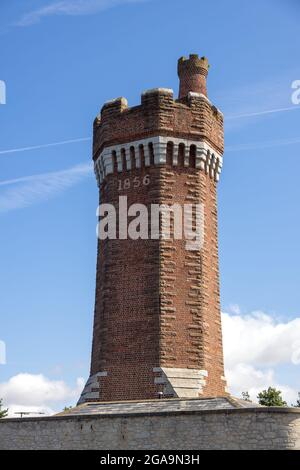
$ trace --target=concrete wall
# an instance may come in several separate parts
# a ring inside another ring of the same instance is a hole
[[[274,408],[237,409],[190,412],[159,413],[150,415],[145,414],[90,416],[59,416],[47,418],[0,419],[0,449],[102,449],[106,450],[125,449],[230,449],[300,449],[300,412],[294,409]]]

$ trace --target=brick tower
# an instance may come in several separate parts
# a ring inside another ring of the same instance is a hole
[[[128,204],[181,204],[202,203],[204,210],[204,239],[202,249],[189,251],[183,239],[107,239],[98,241],[95,309],[91,369],[90,376],[78,403],[89,401],[112,401],[153,399],[161,397],[209,397],[226,395],[224,373],[219,294],[217,223],[217,185],[222,165],[223,141],[223,114],[207,99],[206,82],[209,67],[207,58],[192,54],[187,58],[183,57],[178,60],[179,98],[174,99],[172,90],[163,88],[147,90],[141,95],[141,105],[129,108],[126,99],[121,97],[105,103],[94,123],[93,157],[100,195],[100,203],[109,203],[118,208],[120,196],[127,196]]]

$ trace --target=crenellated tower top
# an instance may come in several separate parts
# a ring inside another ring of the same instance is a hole
[[[178,62],[178,73],[180,81],[178,99],[174,99],[173,90],[166,88],[156,88],[148,90],[142,93],[140,106],[129,107],[126,98],[120,97],[107,102],[103,106],[100,113],[94,121],[94,133],[93,156],[96,174],[99,185],[116,168],[118,172],[129,171],[134,167],[138,168],[143,163],[150,166],[150,157],[149,153],[153,153],[153,165],[166,165],[166,150],[168,142],[173,145],[173,164],[178,165],[178,149],[180,144],[184,145],[185,158],[184,165],[189,166],[189,152],[194,151],[196,155],[194,160],[196,167],[205,170],[217,181],[222,167],[223,141],[223,115],[209,100],[206,95],[206,79],[208,71],[208,60],[204,57],[199,58],[197,54],[191,54],[188,59],[181,57]],[[139,154],[141,147],[143,151],[144,159]],[[132,147],[134,151],[134,163],[132,159]]]

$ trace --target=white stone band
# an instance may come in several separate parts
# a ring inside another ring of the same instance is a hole
[[[144,156],[145,166],[150,166],[150,158],[149,145],[152,145],[154,160],[154,165],[162,165],[166,164],[167,158],[167,143],[173,144],[173,166],[178,166],[178,153],[180,144],[184,145],[184,166],[188,167],[191,146],[195,146],[196,150],[195,157],[196,162],[195,167],[205,171],[212,178],[218,182],[223,163],[223,157],[213,149],[205,141],[196,141],[171,137],[157,136],[140,140],[129,142],[104,148],[95,162],[95,172],[98,184],[100,186],[105,177],[114,172],[114,168],[113,155],[115,155],[117,164],[117,172],[120,173],[123,171],[124,156],[126,163],[126,170],[131,170],[131,148],[134,148],[135,168],[141,168],[141,148]]]

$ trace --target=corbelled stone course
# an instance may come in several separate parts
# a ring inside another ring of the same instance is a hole
[[[96,160],[94,167],[99,188],[103,181],[109,174],[126,172],[136,168],[141,168],[143,162],[145,167],[165,165],[168,157],[172,161],[172,165],[176,166],[180,165],[181,151],[184,155],[182,167],[190,167],[190,155],[194,150],[195,156],[195,168],[199,168],[216,181],[220,180],[219,179],[223,163],[223,158],[205,142],[182,139],[164,136],[156,136],[136,141],[130,142],[108,147],[105,147]],[[168,156],[168,145],[171,146],[171,154]]]

